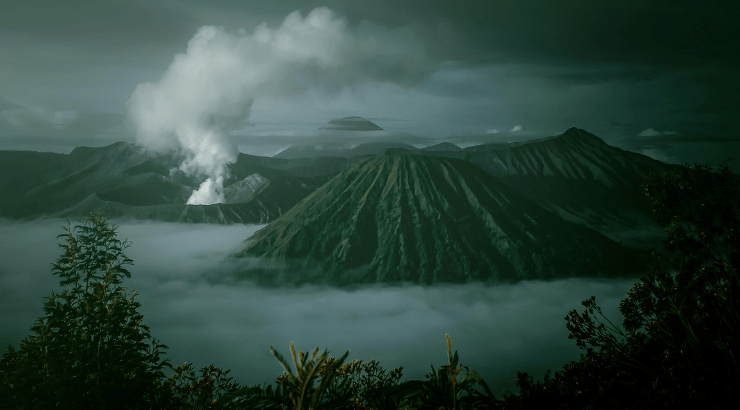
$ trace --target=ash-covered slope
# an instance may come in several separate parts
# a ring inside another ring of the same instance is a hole
[[[186,205],[187,198],[201,182],[176,171],[180,160],[172,156],[154,156],[131,144],[121,142],[100,148],[79,147],[68,155],[28,152],[0,151],[0,210],[0,217],[16,219],[31,219],[49,217],[83,217],[96,208],[102,208],[112,217],[125,217],[185,222],[228,223],[264,223],[275,219],[327,180],[327,177],[302,177],[261,165],[259,158],[241,154],[236,163],[230,166],[231,177],[225,182],[226,203],[210,205]]]
[[[645,247],[655,246],[664,236],[662,229],[654,222],[652,209],[645,195],[642,184],[647,174],[664,172],[676,167],[653,159],[649,157],[610,146],[596,136],[581,129],[572,128],[560,135],[536,141],[500,146],[491,151],[474,153],[469,160],[492,174],[499,177],[516,190],[567,220],[584,224],[612,237],[636,245],[642,241]],[[641,232],[642,237],[624,236],[624,232]]]
[[[651,172],[661,173],[675,167],[643,155],[623,150],[609,145],[595,135],[578,128],[570,128],[562,134],[548,138],[508,144],[490,144],[467,148],[464,152],[456,151],[433,152],[417,151],[421,154],[464,159],[477,165],[523,195],[569,221],[583,224],[617,240],[623,240],[631,246],[651,247],[658,246],[665,233],[654,221],[652,210],[642,187],[644,177]]]
[[[283,216],[255,234],[246,248],[236,256],[255,256],[273,268],[251,269],[244,276],[270,283],[323,282],[338,284],[409,281],[423,283],[515,280],[590,275],[635,273],[637,262],[632,253],[597,232],[563,220],[532,202],[472,164],[459,160],[411,155],[382,155],[354,164],[303,200]]]

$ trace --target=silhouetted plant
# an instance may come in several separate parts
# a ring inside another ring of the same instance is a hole
[[[216,408],[220,398],[230,392],[236,391],[239,387],[232,377],[228,377],[229,370],[224,370],[212,364],[200,369],[200,374],[196,375],[195,369],[192,363],[187,362],[174,368],[174,372],[165,383],[165,387],[173,397],[173,407],[185,410],[203,410]]]
[[[342,403],[338,402],[336,397],[332,397],[325,402],[324,397],[331,395],[330,389],[335,392],[343,387],[334,385],[333,383],[338,373],[337,371],[348,355],[348,350],[340,359],[325,367],[329,358],[328,351],[324,351],[321,355],[317,355],[320,348],[316,347],[309,360],[307,352],[300,351],[297,355],[292,341],[290,349],[296,371],[295,375],[282,356],[270,345],[270,349],[285,371],[283,377],[278,381],[287,392],[292,408],[296,410],[311,409],[320,409],[341,408],[346,402]],[[319,386],[313,387],[318,379]]]
[[[404,408],[423,410],[430,409],[456,410],[463,409],[484,409],[495,408],[499,405],[500,401],[496,399],[482,377],[475,371],[470,371],[468,367],[460,364],[457,351],[452,355],[451,346],[451,338],[445,334],[448,350],[448,363],[435,370],[433,366],[431,372],[427,374],[425,381],[412,380],[387,388],[383,391],[384,399],[375,402],[373,408],[385,409]],[[477,391],[476,386],[482,387],[484,392]],[[461,371],[465,369],[465,375],[460,377]]]
[[[344,364],[338,368],[338,378],[342,379],[346,378],[348,383],[347,387],[352,393],[351,403],[349,408],[357,410],[363,410],[372,408],[371,403],[376,403],[383,400],[383,390],[387,388],[398,384],[402,375],[402,367],[395,368],[388,373],[375,359],[365,363],[359,359],[354,361]],[[329,363],[336,359],[330,358]]]
[[[660,268],[658,263],[632,286],[619,308],[623,318],[622,329],[609,322],[601,322],[596,314],[604,318],[593,297],[583,302],[586,309],[581,315],[574,310],[566,316],[567,326],[577,344],[586,351],[579,361],[570,362],[551,380],[536,383],[525,373],[518,374],[519,396],[506,396],[506,408],[534,408],[545,405],[551,408],[620,408],[731,408],[739,398],[740,371],[735,357],[740,347],[740,313],[739,309],[740,281],[737,274],[740,263],[740,178],[725,167],[716,172],[705,166],[694,165],[673,173],[647,177],[645,185],[646,193],[653,205],[659,222],[667,226],[666,249],[672,253],[673,272]]]
[[[72,227],[70,223],[63,228],[62,254],[53,265],[52,272],[60,278],[61,291],[52,293],[44,305],[44,315],[35,322],[29,335],[22,341],[18,350],[9,348],[0,362],[0,396],[5,408],[43,408],[105,409],[142,408],[164,405],[161,383],[164,378],[163,369],[168,366],[168,360],[161,359],[163,352],[167,347],[151,337],[149,327],[143,324],[135,291],[129,295],[121,285],[124,279],[132,276],[125,267],[133,262],[123,252],[131,243],[117,239],[115,226],[111,226],[100,211],[91,214],[88,220]]]
[[[231,409],[268,409],[317,410],[346,409],[351,401],[353,392],[348,386],[349,378],[337,378],[340,374],[339,369],[350,352],[348,351],[339,359],[331,359],[326,350],[320,354],[317,346],[310,356],[307,352],[296,352],[292,341],[290,347],[291,354],[295,368],[295,373],[284,358],[271,345],[270,350],[285,371],[278,378],[274,386],[267,386],[263,388],[259,386],[247,387],[240,389],[225,397],[223,401],[223,407]]]

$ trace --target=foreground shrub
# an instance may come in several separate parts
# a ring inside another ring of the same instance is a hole
[[[164,383],[165,394],[170,397],[169,408],[185,410],[204,410],[217,408],[222,396],[239,388],[239,384],[228,376],[229,370],[224,370],[212,364],[206,367],[201,368],[198,375],[192,363],[187,362],[174,368],[174,372]]]
[[[400,383],[403,368],[396,368],[389,372],[385,371],[375,359],[369,362],[355,361],[343,364],[349,352],[338,359],[329,357],[326,351],[318,356],[318,346],[310,356],[302,351],[297,353],[291,342],[290,347],[295,369],[295,373],[282,356],[271,347],[272,352],[284,370],[273,385],[246,387],[225,396],[221,402],[224,409],[289,409],[293,410],[368,409],[388,410],[393,409],[483,409],[492,408],[498,404],[482,377],[465,366],[460,365],[457,352],[451,353],[451,338],[446,334],[448,350],[448,363],[426,375],[426,380],[413,380]],[[482,388],[485,392],[480,392],[476,387]],[[463,369],[466,375],[460,377]]]
[[[740,264],[740,185],[738,177],[725,167],[716,172],[707,167],[695,166],[673,173],[646,179],[646,194],[652,202],[660,222],[667,226],[666,249],[672,253],[673,272],[668,272],[657,266],[635,283],[619,306],[623,318],[621,327],[615,325],[603,316],[593,297],[583,302],[586,309],[580,314],[574,310],[566,316],[570,337],[586,352],[579,361],[571,361],[551,379],[535,383],[527,373],[517,374],[520,395],[507,397],[506,404],[510,409],[546,407],[576,409],[734,408],[740,397],[740,371],[736,357],[740,349],[740,281],[738,275]]]
[[[73,227],[69,224],[63,228],[62,254],[53,265],[52,273],[60,278],[60,291],[51,293],[43,307],[44,315],[35,322],[29,334],[21,343],[18,349],[8,348],[0,363],[0,397],[7,408],[23,409],[27,408],[50,409],[63,408],[86,409],[130,409],[160,407],[165,404],[161,384],[168,361],[162,357],[166,346],[152,338],[149,327],[143,324],[143,317],[138,311],[140,305],[136,300],[136,291],[128,294],[121,283],[132,274],[125,268],[133,263],[123,252],[131,243],[117,239],[115,226],[110,226],[101,212],[91,214],[90,219]]]

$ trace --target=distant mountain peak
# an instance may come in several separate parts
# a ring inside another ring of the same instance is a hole
[[[384,129],[368,120],[358,116],[352,116],[348,117],[333,119],[323,126],[319,128],[324,130],[347,131],[381,131]]]
[[[423,150],[428,151],[462,151],[462,149],[456,145],[449,142],[444,142],[425,147]]]
[[[601,138],[582,129],[574,127],[571,127],[561,134],[554,137],[555,138],[563,138],[575,140],[589,141],[596,141],[606,144]]]

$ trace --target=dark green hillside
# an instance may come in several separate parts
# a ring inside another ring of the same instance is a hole
[[[10,151],[0,152],[0,216],[15,219],[30,219],[48,217],[60,217],[71,218],[83,216],[98,208],[106,209],[109,216],[138,218],[168,221],[222,223],[264,223],[276,218],[329,179],[325,176],[306,177],[261,165],[259,158],[242,154],[231,168],[231,177],[224,183],[228,203],[203,206],[186,205],[187,199],[201,181],[178,172],[179,159],[173,155],[153,155],[131,144],[120,142],[104,147],[78,147],[68,155]]]
[[[562,134],[545,139],[499,146],[490,151],[480,151],[472,154],[470,160],[488,172],[503,179],[512,187],[568,220],[584,223],[595,228],[608,229],[613,226],[628,228],[633,228],[653,223],[651,208],[642,188],[644,176],[652,172],[663,172],[672,167],[643,155],[622,150],[609,145],[594,135],[578,128],[571,128]]]
[[[562,134],[547,138],[507,144],[488,144],[467,148],[463,151],[415,151],[419,154],[463,159],[477,165],[513,189],[568,221],[584,224],[616,240],[646,248],[658,246],[663,233],[654,219],[653,212],[645,196],[642,184],[644,177],[653,172],[660,173],[678,168],[643,155],[623,150],[609,145],[595,135],[578,128],[570,128]],[[638,233],[640,237],[630,237],[626,232]]]
[[[189,191],[180,185],[168,181],[158,174],[150,173],[146,173],[140,178],[131,178],[132,185],[124,186],[98,193],[99,198],[106,201],[118,202],[125,205],[134,206],[143,206],[158,205],[182,202],[182,198],[188,195]]]
[[[383,155],[355,164],[307,197],[283,216],[255,234],[250,243],[238,256],[259,256],[266,260],[287,262],[286,272],[265,272],[263,278],[278,281],[323,281],[337,284],[408,281],[421,283],[518,280],[615,273],[635,266],[631,253],[597,232],[563,220],[520,195],[479,168],[465,161],[408,155]],[[280,276],[296,269],[303,272],[295,277]]]
[[[669,165],[640,154],[623,150],[609,145],[596,136],[578,128],[570,128],[562,134],[547,138],[507,144],[493,143],[460,149],[452,144],[444,143],[418,150],[411,146],[375,144],[376,151],[462,159],[477,165],[516,191],[568,221],[582,224],[625,244],[645,248],[660,247],[659,241],[663,234],[644,195],[642,185],[643,177],[652,172],[662,172],[676,169],[674,165]],[[323,157],[287,159],[273,158],[261,160],[266,167],[283,169],[297,175],[316,175],[333,176],[350,164],[365,158],[352,156],[352,152],[361,149],[362,145],[354,149],[335,150],[331,153],[344,158]],[[308,148],[302,155],[328,155],[327,151],[313,152]]]
[[[57,165],[48,169],[39,176],[32,167],[25,172],[26,179],[18,182],[19,189],[15,191],[16,195],[2,193],[6,200],[2,209],[3,216],[14,218],[29,218],[45,216],[72,206],[95,192],[105,192],[136,184],[147,179],[147,174],[132,176],[123,173],[128,169],[148,159],[145,153],[126,143],[116,143],[106,147],[98,148],[80,147],[59,159]],[[37,179],[32,177],[38,175]]]
[[[444,143],[421,150],[405,144],[381,142],[360,145],[352,149],[340,146],[319,151],[322,156],[332,152],[340,157],[319,156],[288,159],[260,157],[243,154],[230,167],[230,176],[225,182],[227,204],[240,206],[219,208],[239,209],[214,219],[227,223],[234,222],[257,223],[276,219],[310,193],[353,164],[377,153],[387,152],[462,159],[478,166],[512,189],[564,219],[585,225],[629,246],[657,247],[662,231],[655,222],[641,185],[644,175],[674,168],[648,157],[609,146],[597,137],[583,130],[572,128],[560,135],[522,143],[482,145],[461,150],[450,144]],[[173,220],[173,215],[190,215],[185,219],[197,221],[197,215],[220,215],[215,209],[204,213],[197,210],[186,210],[185,201],[203,180],[189,177],[178,171],[179,159],[175,155],[155,156],[131,144],[121,142],[105,147],[78,147],[70,155],[11,151],[0,152],[0,218],[29,219],[53,216],[84,216],[93,202],[122,215],[160,219]]]
[[[60,170],[68,166],[69,159],[67,155],[52,153],[44,153],[29,151],[0,151],[0,215],[6,214],[6,209],[11,208],[15,199],[24,194],[30,189],[52,179]]]

